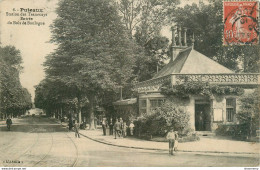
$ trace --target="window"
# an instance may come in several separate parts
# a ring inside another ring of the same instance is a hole
[[[151,99],[150,102],[151,106],[151,110],[152,110],[158,107],[162,107],[161,106],[163,102],[163,99]]]
[[[146,99],[142,100],[139,100],[139,112],[140,114],[145,113],[146,113],[146,109],[147,105]]]
[[[146,104],[146,100],[140,100],[140,107],[146,107],[147,103]]]
[[[234,120],[235,111],[236,105],[236,99],[234,98],[227,98],[226,101],[226,118],[227,122],[233,122]]]

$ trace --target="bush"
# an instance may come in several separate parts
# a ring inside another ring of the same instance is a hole
[[[219,124],[217,129],[216,130],[216,134],[222,136],[230,136],[236,139],[243,140],[245,140],[246,139],[248,135],[247,136],[248,132],[248,125],[246,124],[237,124],[233,125]]]
[[[252,94],[248,94],[244,96],[241,98],[240,99],[241,104],[240,109],[236,116],[240,123],[244,125],[247,130],[245,133],[246,133],[247,137],[257,136],[256,135],[256,131],[260,126],[259,120],[260,116],[260,108],[259,95],[259,91],[257,88]]]
[[[178,131],[181,136],[184,136],[191,132],[191,130],[188,125],[189,119],[189,115],[186,111],[185,107],[179,106],[178,106],[173,102],[169,100],[166,100],[162,105],[161,107],[155,110],[149,115],[146,114],[139,117],[138,118],[136,122],[135,120],[136,133],[140,136],[145,135],[149,135],[152,137],[153,135],[158,136],[165,136],[169,129],[173,127],[175,131]]]

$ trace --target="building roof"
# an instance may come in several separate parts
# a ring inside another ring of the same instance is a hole
[[[119,100],[115,102],[113,102],[113,105],[117,106],[122,105],[128,105],[135,104],[137,102],[137,98],[130,98],[132,99]]]
[[[153,79],[161,77],[172,74],[208,74],[229,73],[234,73],[234,72],[202,54],[195,50],[191,47],[189,47],[185,49],[181,51],[180,51],[175,60],[172,60],[154,76]]]

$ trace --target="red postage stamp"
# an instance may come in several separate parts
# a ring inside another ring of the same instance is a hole
[[[226,45],[237,45],[254,44],[258,44],[259,40],[259,32],[258,23],[259,7],[258,0],[254,1],[229,1],[223,2],[224,22],[223,44]]]

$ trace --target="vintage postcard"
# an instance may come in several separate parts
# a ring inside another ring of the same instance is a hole
[[[137,0],[0,0],[0,153],[0,168],[7,169],[13,167],[24,169],[34,167],[241,167],[249,169],[258,169],[259,165],[260,138],[259,111],[260,53],[259,36],[259,0],[253,0]]]

